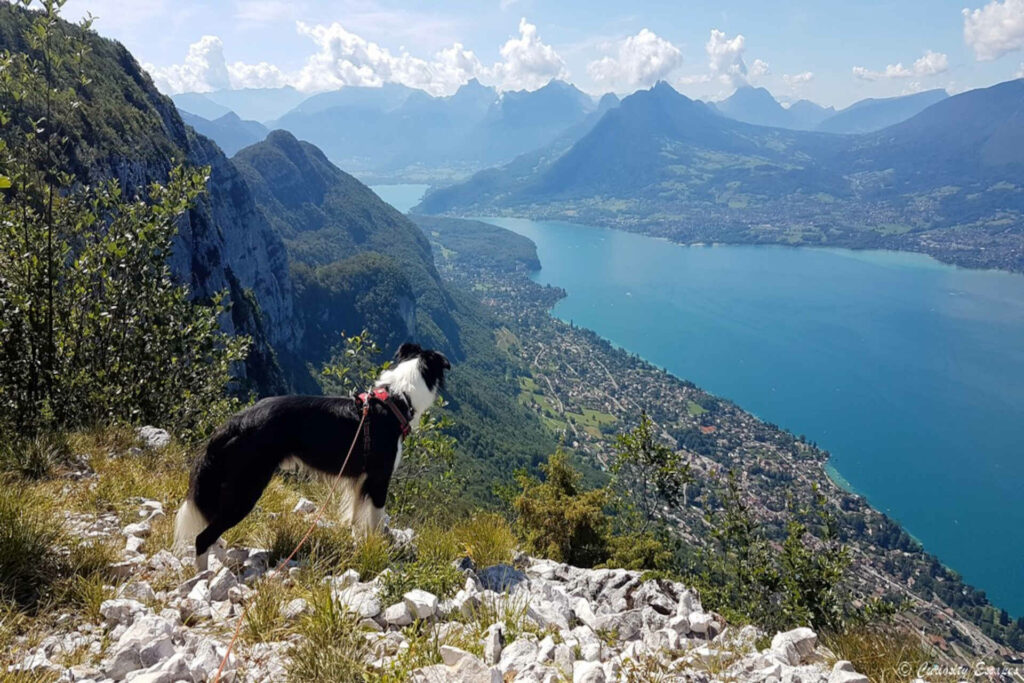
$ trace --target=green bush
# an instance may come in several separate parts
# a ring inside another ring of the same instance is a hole
[[[603,510],[608,498],[605,489],[583,490],[581,486],[582,475],[572,467],[568,453],[559,449],[541,468],[546,478],[541,481],[520,470],[515,476],[521,492],[513,501],[518,527],[525,540],[528,552],[583,567],[592,567],[608,558],[607,537],[610,521]]]
[[[187,288],[175,282],[167,263],[178,221],[204,189],[206,173],[175,168],[164,186],[153,184],[145,198],[125,197],[116,181],[103,182],[90,186],[70,172],[67,142],[87,80],[77,69],[88,50],[87,42],[58,19],[59,2],[34,15],[24,37],[26,50],[0,52],[0,193],[0,419],[0,427],[31,436],[49,427],[67,429],[105,421],[156,422],[180,431],[205,430],[208,416],[223,404],[231,364],[244,358],[247,340],[230,338],[220,331],[218,319],[225,311],[219,299],[206,306],[190,301]]]

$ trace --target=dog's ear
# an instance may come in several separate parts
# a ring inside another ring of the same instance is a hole
[[[407,342],[400,346],[395,355],[395,359],[398,361],[402,361],[419,356],[422,352],[422,348],[418,344]]]
[[[450,362],[444,354],[438,353],[438,355],[442,362],[444,370],[450,370],[451,366]]]

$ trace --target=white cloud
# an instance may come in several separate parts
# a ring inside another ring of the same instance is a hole
[[[862,80],[873,81],[888,79],[920,78],[939,74],[948,70],[948,58],[946,54],[927,50],[925,54],[914,62],[911,67],[905,67],[902,62],[887,65],[883,71],[873,71],[861,66],[855,66],[852,70],[854,77]]]
[[[217,36],[207,35],[191,45],[183,63],[160,68],[146,63],[143,67],[150,73],[159,89],[165,93],[174,94],[184,92],[207,92],[224,89],[281,87],[289,82],[286,76],[274,65],[264,62],[253,64],[241,62],[227,63],[224,56],[222,40]]]
[[[293,16],[296,9],[296,3],[284,0],[235,0],[234,4],[235,10],[235,19],[256,23],[265,23],[289,20]]]
[[[496,63],[488,72],[488,76],[501,90],[516,90],[520,89],[533,90],[544,86],[552,79],[568,77],[568,71],[564,61],[553,47],[542,42],[538,35],[536,26],[521,18],[519,25],[519,37],[510,39],[501,47],[500,52],[503,61]]]
[[[1024,78],[1024,61],[1022,61],[1019,66],[1018,71],[1014,74],[1014,78]]]
[[[172,94],[186,91],[207,92],[231,87],[230,78],[223,52],[223,44],[219,36],[205,35],[198,41],[190,45],[184,63],[162,68],[145,65],[161,90]]]
[[[756,80],[771,74],[770,67],[768,63],[760,59],[755,59],[751,65],[749,71],[748,76],[751,81]]]
[[[709,68],[711,76],[718,79],[725,84],[737,87],[747,84],[747,68],[742,56],[745,49],[745,38],[741,33],[732,38],[728,38],[724,32],[717,29],[712,29],[705,47],[709,60]]]
[[[783,80],[789,88],[794,90],[803,85],[813,80],[814,76],[813,72],[807,71],[797,74],[783,74],[782,77]]]
[[[595,82],[612,88],[631,89],[646,87],[664,78],[682,63],[682,56],[680,50],[670,42],[658,36],[644,27],[636,36],[630,36],[620,43],[615,56],[606,56],[588,64],[588,73]]]
[[[1024,0],[994,0],[980,9],[971,10],[964,8],[962,12],[964,19],[964,40],[974,51],[977,59],[983,61],[993,60],[1009,52],[1024,49]]]
[[[312,25],[297,21],[297,32],[313,41],[316,49],[297,72],[287,73],[271,63],[248,64],[243,62],[226,63],[222,40],[215,36],[204,36],[190,47],[184,63],[163,67],[144,65],[162,91],[172,94],[189,91],[202,92],[231,88],[278,87],[289,84],[307,92],[327,90],[348,86],[378,87],[386,83],[397,83],[423,90],[435,96],[451,94],[470,78],[479,78],[503,90],[540,88],[554,78],[566,78],[568,74],[565,63],[555,49],[540,40],[536,27],[524,18],[519,23],[519,36],[508,40],[500,49],[501,60],[488,67],[482,64],[473,51],[458,43],[440,50],[429,59],[414,56],[403,49],[397,54],[382,46],[348,30],[339,23]],[[249,10],[262,3],[249,3]]]

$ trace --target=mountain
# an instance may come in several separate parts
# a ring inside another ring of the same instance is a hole
[[[872,98],[861,100],[838,112],[819,123],[815,129],[825,132],[850,134],[872,132],[906,120],[932,105],[948,97],[946,91],[941,88],[903,96],[876,99]]]
[[[166,182],[170,169],[179,164],[211,168],[207,192],[181,222],[170,260],[174,272],[198,298],[207,298],[225,290],[232,304],[232,316],[223,323],[228,331],[248,334],[258,342],[246,365],[246,376],[256,391],[282,391],[285,385],[275,359],[275,349],[294,349],[302,333],[294,317],[292,284],[284,244],[255,205],[251,192],[241,175],[215,144],[186,127],[171,100],[158,92],[150,78],[123,46],[67,24],[63,30],[85,37],[90,47],[81,68],[93,78],[80,89],[77,119],[67,123],[71,169],[81,182],[93,184],[106,179],[118,179],[127,197],[144,192],[153,182]],[[32,15],[8,4],[0,6],[0,47],[16,51],[29,50],[23,37]]]
[[[332,161],[361,175],[415,179],[459,178],[486,166],[506,162],[522,152],[550,144],[567,130],[584,122],[595,107],[591,98],[566,82],[554,81],[537,90],[499,93],[473,79],[449,97],[432,97],[426,93],[392,84],[379,88],[347,88],[314,96],[273,124],[319,146]]]
[[[215,102],[204,94],[191,92],[173,95],[172,94],[171,99],[180,111],[185,111],[208,120],[214,120],[232,112],[231,109]]]
[[[302,102],[309,96],[289,86],[277,88],[261,88],[225,89],[203,93],[185,93],[172,96],[175,103],[180,108],[210,119],[218,118],[228,111],[234,111],[241,119],[267,122],[276,119]]]
[[[799,130],[813,130],[825,120],[835,114],[834,106],[825,107],[804,98],[791,104],[787,111],[790,123],[789,127]]]
[[[443,350],[456,365],[445,395],[456,418],[452,433],[458,438],[461,466],[477,500],[492,497],[490,481],[527,464],[539,462],[554,444],[536,417],[515,401],[522,369],[495,347],[493,316],[472,297],[442,280],[435,266],[430,245],[422,230],[357,180],[332,164],[322,151],[284,131],[273,131],[265,141],[239,151],[233,160],[251,188],[260,211],[283,237],[290,259],[295,295],[295,314],[305,333],[295,354],[281,360],[294,385],[313,391],[306,368],[324,363],[337,348],[342,333],[368,329],[376,341],[388,351],[409,338]]]
[[[536,156],[542,163],[515,163],[478,173],[468,181],[429,193],[417,212],[476,214],[494,211],[622,227],[686,242],[727,241],[898,248],[922,251],[958,264],[1024,270],[1024,153],[1019,131],[1024,128],[1024,79],[947,98],[906,121],[872,134],[843,136],[754,126],[725,118],[701,102],[692,101],[663,83],[628,97],[566,151]]]
[[[397,210],[380,200],[370,189],[329,162],[322,151],[280,129],[271,133],[264,142],[243,149],[232,159],[252,189],[259,207],[277,232],[284,238],[297,284],[297,314],[304,317],[303,359],[326,358],[342,330],[370,329],[384,346],[391,349],[408,338],[421,339],[458,359],[464,355],[451,312],[452,304],[434,267],[430,246],[422,232]],[[382,283],[381,298],[394,302],[390,306],[371,307],[361,299],[376,282]],[[329,273],[335,287],[326,289],[320,286]],[[361,269],[372,271],[356,277]]]
[[[801,130],[811,130],[834,112],[832,108],[826,108],[807,100],[800,100],[788,108],[784,107],[764,88],[746,85],[740,87],[728,98],[714,104],[715,108],[723,114],[735,120],[758,125]]]
[[[715,105],[717,109],[727,116],[736,120],[759,125],[786,128],[791,127],[787,111],[765,88],[748,86],[740,86],[731,96]]]
[[[180,108],[179,113],[185,123],[191,126],[199,133],[213,140],[227,156],[232,156],[241,148],[251,145],[264,139],[269,132],[266,127],[255,121],[246,121],[241,119],[232,111],[214,120],[210,120],[190,113]]]

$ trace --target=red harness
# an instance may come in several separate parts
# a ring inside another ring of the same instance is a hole
[[[368,392],[359,393],[357,397],[363,405],[364,421],[363,419],[364,453],[369,453],[371,444],[369,420],[365,419],[368,414],[371,400],[377,400],[389,407],[399,423],[403,440],[411,433],[410,421],[392,400],[387,390],[381,387],[377,387]]]

